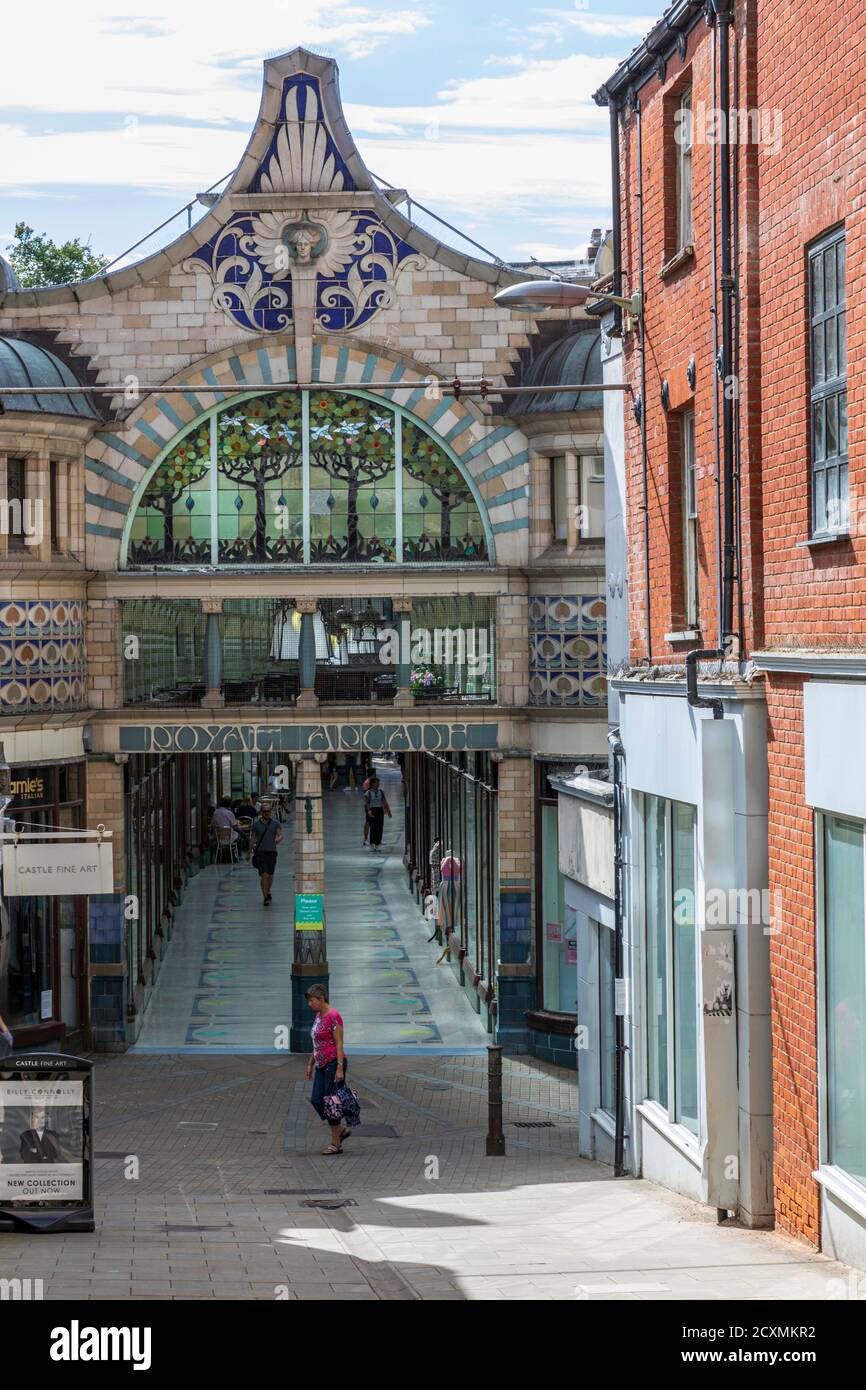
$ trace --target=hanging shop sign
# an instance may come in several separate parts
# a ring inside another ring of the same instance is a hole
[[[114,888],[111,832],[100,830],[94,832],[62,832],[6,833],[0,836],[2,843],[3,892],[6,897],[59,896],[86,894],[111,894]]]
[[[181,752],[194,753],[265,752],[397,752],[463,750],[495,750],[498,746],[498,725],[495,721],[397,724],[324,724],[228,725],[222,724],[119,726],[119,751],[131,753]]]
[[[92,1063],[81,1058],[49,1053],[33,1053],[0,1060],[0,1231],[94,1231],[92,1177]]]

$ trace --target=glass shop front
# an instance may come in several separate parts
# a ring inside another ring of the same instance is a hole
[[[86,930],[88,898],[84,895],[54,896],[8,896],[4,891],[0,929],[0,1013],[14,1034],[17,1048],[50,1043],[66,1043],[82,1036],[88,1024]],[[68,762],[12,767],[12,800],[5,814],[21,832],[83,829],[84,821],[85,760],[74,760]]]

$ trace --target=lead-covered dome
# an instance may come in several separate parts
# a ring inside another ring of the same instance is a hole
[[[90,419],[99,418],[89,395],[81,392],[69,393],[46,393],[43,388],[63,386],[77,387],[81,385],[69,366],[50,350],[35,343],[12,337],[0,337],[0,403],[5,413],[44,413]],[[33,387],[32,393],[5,395],[4,387]]]

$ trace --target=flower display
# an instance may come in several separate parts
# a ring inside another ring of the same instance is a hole
[[[441,688],[444,684],[444,673],[441,667],[431,664],[415,666],[410,670],[409,681],[409,688],[412,694],[422,694],[435,689]]]

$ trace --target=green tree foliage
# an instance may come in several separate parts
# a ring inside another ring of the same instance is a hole
[[[8,258],[22,286],[28,288],[59,285],[84,280],[98,273],[108,264],[108,259],[92,252],[89,242],[85,244],[76,238],[59,246],[45,235],[35,233],[34,229],[23,222],[15,224],[13,244],[7,246]]]

